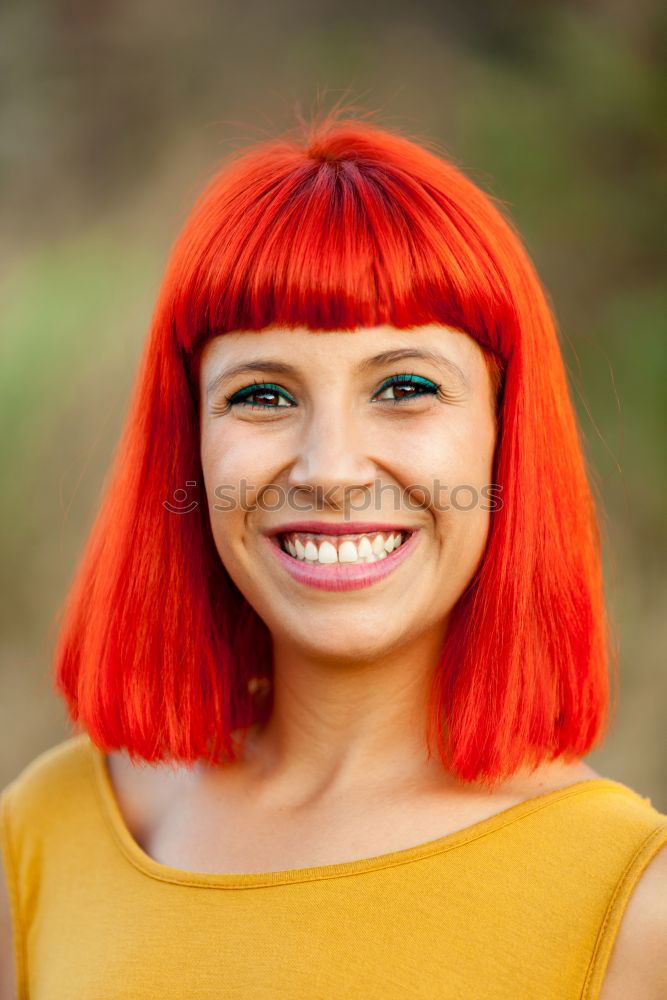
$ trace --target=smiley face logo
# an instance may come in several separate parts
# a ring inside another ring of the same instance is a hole
[[[188,497],[188,493],[187,489],[179,488],[172,493],[172,498],[175,502],[174,504],[169,500],[163,500],[162,503],[166,510],[173,513],[187,513],[195,509],[198,505],[197,501],[193,500],[188,504],[184,506]],[[186,487],[197,486],[196,481],[186,481]]]

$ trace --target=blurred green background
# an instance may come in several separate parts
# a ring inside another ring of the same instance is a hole
[[[603,522],[607,592],[619,652],[620,702],[604,743],[586,758],[602,774],[627,783],[667,812],[667,586],[665,568],[667,470],[664,445],[667,391],[665,259],[666,71],[660,59],[667,9],[656,1],[457,3],[245,2],[70,2],[26,0],[0,8],[2,223],[0,238],[0,400],[2,432],[0,788],[37,754],[70,734],[63,705],[51,689],[50,670],[58,611],[95,512],[124,414],[169,249],[195,196],[229,151],[295,125],[295,107],[306,117],[341,100],[377,114],[377,121],[438,142],[481,187],[502,201],[519,228],[554,306]]]

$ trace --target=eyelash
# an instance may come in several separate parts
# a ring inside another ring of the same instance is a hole
[[[440,395],[441,386],[414,373],[403,373],[388,378],[377,391],[377,395],[396,385],[412,385],[424,390],[401,399],[386,399],[379,401],[385,403],[400,404],[425,395]],[[271,406],[264,404],[246,402],[246,399],[262,390],[267,390],[284,398],[289,396],[284,389],[272,383],[262,382],[253,382],[253,384],[224,397],[227,404],[225,411],[235,406],[239,405],[255,409],[273,410],[292,408],[287,406]]]

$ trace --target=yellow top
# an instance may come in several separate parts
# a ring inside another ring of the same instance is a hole
[[[38,755],[0,795],[2,853],[10,891],[19,1000],[121,1000],[269,1000],[406,1000],[590,1000],[597,997],[624,908],[641,873],[667,839],[667,818],[636,792],[611,779],[589,780],[538,796],[455,833],[397,852],[344,863],[260,874],[200,874],[165,866],[150,858],[133,839],[120,812],[103,754],[84,732]]]

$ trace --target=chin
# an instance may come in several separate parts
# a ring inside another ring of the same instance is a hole
[[[391,654],[401,643],[400,637],[378,636],[377,629],[368,624],[355,627],[347,616],[345,623],[331,627],[330,621],[326,630],[315,620],[309,627],[308,619],[302,619],[290,629],[289,622],[283,619],[280,631],[280,640],[300,650],[302,654],[322,662],[329,662],[340,665],[348,664],[353,665],[360,662],[380,659]]]

